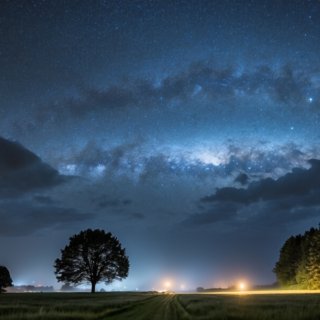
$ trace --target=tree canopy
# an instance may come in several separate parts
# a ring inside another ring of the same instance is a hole
[[[83,283],[91,283],[91,292],[95,292],[96,283],[103,281],[108,285],[114,280],[120,280],[128,276],[129,268],[129,261],[127,256],[118,239],[109,232],[107,233],[103,230],[94,230],[88,229],[70,237],[70,243],[61,251],[61,258],[56,259],[55,264],[55,273],[58,281],[76,285]]]
[[[13,284],[9,271],[5,266],[0,266],[0,293],[5,291],[4,288],[12,286]]]
[[[286,287],[292,286],[303,289],[320,289],[320,229],[311,228],[310,230],[301,235],[292,236],[285,242],[280,251],[279,259],[275,266],[274,271],[277,277],[279,284]]]

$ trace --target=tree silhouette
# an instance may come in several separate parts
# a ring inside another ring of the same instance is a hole
[[[308,288],[311,289],[320,289],[320,232],[313,234],[310,245],[307,264],[306,268],[308,272],[309,277],[308,278]]]
[[[273,271],[275,272],[279,283],[283,286],[293,285],[296,284],[296,274],[301,258],[301,246],[302,238],[299,234],[298,236],[292,236],[288,239],[286,241],[281,249],[280,254],[279,260],[276,265]]]
[[[4,288],[9,287],[13,285],[11,277],[8,269],[4,266],[0,266],[0,293],[3,292],[5,292]]]
[[[287,287],[292,287],[303,289],[320,289],[320,229],[311,228],[302,235],[292,236],[286,241],[281,249],[279,259],[273,271],[276,273],[277,279],[280,285]]]
[[[94,293],[97,282],[103,281],[108,285],[114,280],[120,280],[128,276],[129,266],[129,261],[118,239],[109,232],[107,233],[103,230],[96,229],[96,230],[87,229],[71,237],[69,243],[61,252],[61,259],[56,259],[54,267],[56,276],[58,281],[78,285],[82,283],[91,283],[91,292]]]

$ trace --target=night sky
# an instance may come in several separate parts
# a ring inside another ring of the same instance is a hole
[[[15,284],[40,284],[60,286],[55,280],[53,264],[70,236],[86,228],[100,228],[114,233],[127,250],[131,264],[129,277],[120,283],[114,283],[109,289],[159,289],[165,279],[170,279],[175,290],[182,284],[188,289],[230,285],[241,277],[256,285],[275,282],[272,270],[283,242],[291,235],[302,232],[320,223],[320,0],[216,0],[124,1],[1,0],[0,7],[0,264],[8,266]]]

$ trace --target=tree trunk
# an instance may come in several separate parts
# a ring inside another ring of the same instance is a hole
[[[95,282],[91,282],[91,293],[95,293],[95,289],[96,283]]]

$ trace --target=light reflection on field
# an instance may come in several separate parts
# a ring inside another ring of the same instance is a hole
[[[277,289],[279,290],[260,290],[234,291],[218,291],[198,292],[192,294],[206,295],[204,294],[221,295],[287,295],[291,294],[295,295],[308,294],[320,294],[320,290],[283,290]]]

